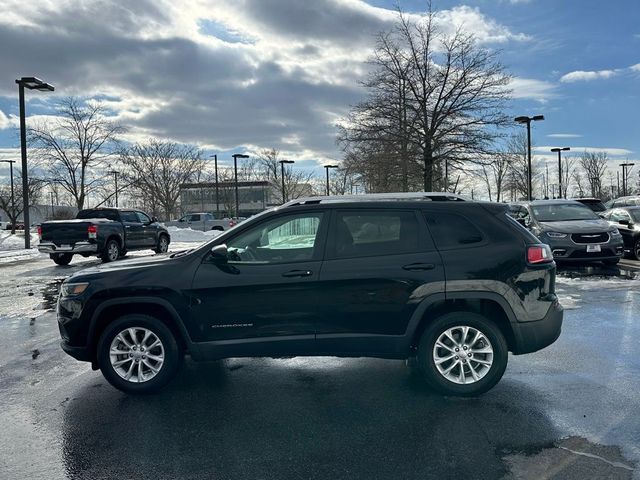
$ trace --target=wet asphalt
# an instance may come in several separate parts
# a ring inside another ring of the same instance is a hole
[[[0,479],[379,479],[640,478],[637,466],[640,459],[640,356],[640,273],[632,261],[619,268],[566,268],[559,276],[557,290],[566,311],[562,337],[542,352],[512,357],[503,380],[491,391],[475,400],[443,397],[432,392],[401,361],[338,358],[236,359],[200,364],[186,361],[177,379],[159,395],[130,397],[112,388],[98,373],[60,351],[53,308],[60,280],[74,271],[97,262],[76,260],[69,268],[53,266],[47,258],[0,263]]]

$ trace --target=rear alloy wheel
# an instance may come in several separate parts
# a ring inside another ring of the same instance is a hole
[[[496,325],[481,315],[470,312],[454,312],[440,317],[427,327],[421,338],[418,350],[418,364],[427,382],[435,389],[444,394],[462,396],[474,396],[488,391],[500,380],[506,368],[508,357],[508,348],[503,335]]]
[[[105,250],[101,257],[102,261],[105,263],[116,261],[120,256],[120,248],[119,244],[116,240],[112,239],[106,243]]]
[[[160,235],[157,246],[156,245],[155,252],[158,253],[165,253],[168,251],[169,245],[169,238],[165,235]]]
[[[67,253],[61,253],[57,254],[51,254],[51,259],[58,265],[64,266],[68,265],[71,261],[73,256],[73,254]]]
[[[98,361],[102,372],[105,377],[113,386],[127,393],[148,393],[156,390],[167,384],[174,376],[180,363],[181,354],[175,339],[168,327],[158,319],[144,315],[128,315],[117,320],[107,328],[101,337],[98,346]]]

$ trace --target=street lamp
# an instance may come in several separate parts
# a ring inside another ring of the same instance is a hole
[[[115,170],[112,170],[107,173],[115,175],[114,176],[115,186],[115,205],[116,209],[119,205],[118,204],[118,176],[119,172]]]
[[[557,152],[558,154],[558,169],[559,191],[559,198],[562,198],[562,175],[561,156],[561,152],[564,151],[570,151],[570,147],[557,147],[551,149],[551,152]]]
[[[623,179],[622,177],[623,183],[623,193],[622,197],[627,195],[627,180],[628,172],[627,168],[630,167],[634,166],[636,164],[627,162],[625,163],[621,163],[620,166],[622,167],[623,171]]]
[[[217,154],[213,154],[208,158],[214,158],[214,165],[215,183],[215,187],[216,209],[216,218],[220,219],[219,200],[219,192],[218,177],[218,173]]]
[[[286,197],[285,188],[284,167],[285,164],[294,164],[295,162],[296,161],[288,160],[280,160],[279,162],[281,166],[281,172],[282,194],[282,201],[283,205],[287,201]]]
[[[30,228],[29,207],[28,184],[27,159],[25,106],[24,89],[43,91],[55,91],[53,86],[34,77],[24,77],[15,80],[19,87],[20,130],[21,144],[22,176],[23,198],[23,217],[25,228],[25,249],[30,249]]]
[[[517,123],[526,124],[527,128],[527,145],[528,167],[528,185],[527,183],[528,200],[531,201],[532,199],[532,176],[531,153],[531,131],[530,126],[532,121],[540,121],[544,120],[544,115],[537,115],[532,117],[524,116],[519,116],[514,119]]]
[[[12,216],[15,217],[11,219],[12,226],[11,227],[11,235],[15,234],[15,226],[16,220],[15,218],[16,214],[14,190],[13,170],[13,166],[14,160],[0,160],[0,162],[9,163],[10,165],[10,172],[11,194],[11,202]]]
[[[329,174],[329,169],[338,168],[340,168],[336,165],[325,165],[324,167],[326,171],[326,195],[328,196],[330,195]]]
[[[234,160],[234,167],[235,189],[235,216],[239,218],[239,205],[238,184],[237,161],[238,157],[244,159],[249,158],[249,155],[243,154],[233,154],[232,156]]]

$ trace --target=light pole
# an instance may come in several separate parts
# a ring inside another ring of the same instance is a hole
[[[544,115],[537,115],[532,117],[524,116],[519,116],[514,119],[517,123],[526,124],[527,128],[527,151],[528,167],[527,184],[528,200],[531,201],[532,199],[532,175],[531,152],[531,121],[540,121],[544,120]]]
[[[334,169],[339,167],[336,165],[325,165],[324,167],[326,171],[326,195],[329,196],[330,194],[329,171],[329,169]]]
[[[245,154],[233,154],[232,156],[234,160],[234,167],[235,189],[235,216],[239,218],[239,205],[238,184],[237,161],[239,157],[245,159],[250,157]]]
[[[214,167],[215,183],[215,187],[216,209],[216,217],[218,220],[220,216],[219,203],[219,192],[218,177],[218,173],[217,154],[214,154],[209,157],[213,157],[214,159]]]
[[[627,195],[627,186],[628,172],[627,168],[630,167],[634,166],[634,163],[631,163],[627,162],[625,163],[621,163],[620,166],[622,167],[623,173],[622,177],[623,193],[622,197]]]
[[[296,161],[288,160],[280,160],[279,162],[281,166],[281,173],[282,195],[282,201],[283,205],[287,201],[285,189],[284,164],[294,164],[295,162]]]
[[[10,165],[10,173],[11,195],[11,202],[12,216],[14,217],[11,222],[12,223],[11,230],[11,235],[15,234],[16,213],[15,202],[14,189],[13,170],[13,166],[14,160],[0,160],[0,162],[9,163]]]
[[[107,172],[114,175],[115,191],[115,205],[116,209],[119,206],[118,201],[118,176],[119,172],[115,170],[110,170],[112,171]]]
[[[26,130],[25,102],[24,95],[24,89],[44,91],[55,91],[53,86],[34,77],[23,77],[15,80],[19,87],[20,130],[21,144],[22,177],[23,197],[23,219],[25,227],[25,249],[30,249],[30,229],[29,206],[27,161]]]
[[[562,198],[562,173],[561,156],[561,152],[564,151],[570,151],[570,147],[557,147],[551,149],[551,152],[557,152],[558,156],[558,170],[559,192],[559,198]]]

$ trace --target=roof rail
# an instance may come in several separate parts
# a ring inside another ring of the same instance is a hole
[[[403,192],[401,193],[379,193],[373,194],[351,195],[320,196],[299,198],[288,202],[282,206],[285,207],[300,205],[335,203],[367,202],[384,201],[392,202],[393,201],[468,201],[468,198],[455,194],[439,192]]]

